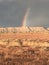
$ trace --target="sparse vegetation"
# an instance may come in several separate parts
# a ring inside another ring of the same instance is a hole
[[[39,30],[38,26],[35,32],[35,27],[32,31],[32,28],[29,27],[28,29],[27,27],[25,31],[25,27],[23,31],[23,27],[22,30],[20,27],[20,30],[14,28],[10,28],[10,32],[9,33],[9,28],[6,28],[5,30],[5,28],[0,31],[1,35],[0,33],[0,65],[49,65],[49,31],[46,29],[40,28]],[[29,32],[28,30],[29,29]],[[43,30],[40,30],[41,29]],[[27,34],[26,32],[27,31]]]

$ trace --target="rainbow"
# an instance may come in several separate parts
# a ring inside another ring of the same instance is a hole
[[[23,19],[22,23],[22,27],[26,27],[28,15],[29,15],[30,8],[28,8]]]

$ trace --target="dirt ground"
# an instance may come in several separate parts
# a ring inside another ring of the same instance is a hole
[[[4,29],[0,30],[0,65],[49,65],[49,30],[47,29],[42,30],[44,29],[42,28],[43,29],[39,28],[30,28],[30,31],[26,32],[28,29],[28,27],[26,31],[25,30],[27,28],[24,28],[24,32],[21,30],[20,31],[18,27],[17,31],[19,32],[14,32],[16,31],[12,32],[11,31],[14,29],[10,30],[12,28],[8,29],[10,32],[4,32],[6,31]]]

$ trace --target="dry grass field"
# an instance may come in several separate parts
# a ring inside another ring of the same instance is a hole
[[[13,27],[15,28],[11,27],[6,27],[8,28],[0,28],[0,65],[49,65],[49,28],[46,29],[42,27]]]

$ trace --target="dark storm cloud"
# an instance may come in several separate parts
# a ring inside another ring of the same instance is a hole
[[[0,26],[20,26],[22,23],[23,18],[25,14],[27,8],[30,8],[31,9],[30,14],[29,16],[28,14],[28,20],[30,21],[27,21],[27,25],[34,26],[44,26],[49,27],[49,0],[0,0]]]

